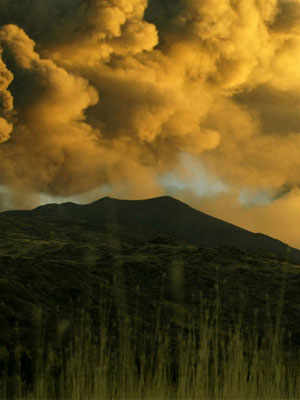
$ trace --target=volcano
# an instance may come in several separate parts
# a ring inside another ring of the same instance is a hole
[[[4,211],[1,215],[29,216],[33,221],[36,217],[59,222],[80,222],[95,230],[105,230],[113,226],[120,236],[133,237],[144,240],[149,240],[158,235],[168,235],[180,242],[208,248],[214,248],[228,246],[264,255],[271,256],[300,265],[300,250],[289,246],[281,241],[260,233],[255,233],[209,215],[193,208],[181,201],[170,196],[163,196],[142,200],[127,200],[105,197],[88,204],[82,205],[69,202],[58,204],[48,204],[40,206],[32,210]]]

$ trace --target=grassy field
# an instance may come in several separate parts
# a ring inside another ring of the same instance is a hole
[[[158,307],[155,318],[156,326],[142,329],[138,319],[123,312],[122,298],[119,297],[120,305],[117,318],[111,320],[111,308],[107,302],[98,307],[101,324],[95,328],[90,316],[83,309],[78,312],[73,327],[71,340],[67,343],[62,340],[69,321],[62,319],[56,323],[56,343],[50,347],[45,338],[42,312],[40,316],[40,334],[34,381],[27,384],[17,371],[12,377],[2,376],[0,399],[44,400],[49,399],[95,400],[140,399],[231,399],[300,399],[299,357],[291,347],[290,355],[282,346],[282,331],[279,323],[281,315],[285,288],[283,279],[277,311],[277,318],[273,323],[268,310],[271,304],[266,305],[263,335],[259,335],[256,325],[249,326],[242,318],[242,313],[234,318],[232,328],[226,330],[222,323],[222,304],[220,300],[218,282],[215,286],[216,294],[215,303],[209,303],[201,296],[198,309],[198,316],[193,318],[187,314],[178,313],[177,317],[181,322],[174,331],[170,323],[167,327]],[[16,347],[16,360],[23,349],[21,345]]]
[[[300,355],[300,265],[278,260],[275,256],[243,251],[234,247],[209,248],[181,243],[173,238],[159,235],[150,240],[133,236],[130,232],[115,232],[82,222],[53,220],[9,215],[0,220],[0,399],[10,400],[83,399],[99,400],[136,399],[300,399],[299,363]]]

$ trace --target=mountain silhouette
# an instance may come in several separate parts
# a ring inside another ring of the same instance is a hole
[[[74,329],[78,324],[81,310],[85,310],[93,320],[94,334],[98,334],[102,321],[96,312],[101,304],[107,305],[109,330],[112,338],[116,337],[123,324],[125,315],[139,327],[134,340],[151,340],[155,334],[158,313],[163,324],[162,332],[169,330],[170,340],[176,342],[178,326],[189,330],[188,315],[197,325],[203,297],[209,307],[213,306],[218,295],[223,309],[219,330],[223,336],[227,328],[231,328],[242,306],[244,322],[243,335],[247,336],[255,323],[259,338],[264,338],[269,321],[265,314],[266,294],[270,299],[270,318],[275,321],[283,283],[284,290],[281,326],[286,333],[283,339],[284,346],[289,358],[300,353],[300,299],[299,295],[300,275],[300,251],[268,236],[251,232],[201,212],[170,196],[164,196],[143,200],[122,200],[106,197],[84,205],[68,202],[60,204],[46,204],[31,210],[11,210],[0,213],[0,348],[7,348],[10,355],[11,370],[19,368],[12,355],[17,344],[14,327],[18,324],[23,353],[29,355],[21,366],[22,374],[29,379],[35,361],[39,356],[40,332],[45,332],[45,346],[57,346],[57,330],[61,321],[68,323],[61,339],[64,349],[71,342]],[[0,357],[0,380],[6,364]],[[39,326],[39,309],[43,314],[43,328]],[[290,339],[293,351],[287,350]],[[280,259],[287,259],[288,263],[281,263]]]
[[[293,248],[278,240],[260,233],[254,233],[204,213],[193,208],[181,201],[170,196],[162,196],[143,200],[122,200],[109,197],[105,197],[85,205],[81,205],[70,202],[59,204],[48,204],[40,206],[32,210],[7,211],[0,214],[23,215],[33,218],[38,217],[59,221],[67,220],[76,222],[80,221],[95,229],[104,230],[113,225],[119,234],[149,240],[158,235],[170,235],[175,239],[185,244],[190,244],[210,248],[228,246],[252,252],[274,256],[279,259],[284,259],[300,265],[300,250]]]

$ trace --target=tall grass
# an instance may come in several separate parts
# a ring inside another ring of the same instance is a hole
[[[275,324],[271,319],[267,304],[264,336],[259,338],[258,327],[254,324],[250,327],[243,319],[242,311],[232,327],[226,328],[222,321],[222,305],[220,300],[218,283],[216,287],[216,299],[214,304],[208,304],[202,296],[197,317],[187,314],[176,328],[170,323],[165,323],[161,313],[163,305],[157,309],[156,326],[152,330],[142,329],[134,315],[129,315],[119,310],[116,329],[111,329],[110,308],[108,304],[99,307],[100,323],[96,331],[89,314],[82,310],[75,325],[72,339],[67,345],[63,340],[64,332],[68,324],[64,319],[57,324],[57,344],[51,347],[46,342],[42,328],[38,355],[36,359],[36,375],[31,390],[27,389],[19,374],[2,379],[0,399],[14,398],[23,400],[70,399],[74,400],[161,399],[244,399],[300,399],[300,384],[297,364],[288,359],[282,345],[283,332],[280,327],[280,321],[284,296],[284,279]],[[22,349],[16,347],[16,359]],[[298,353],[293,359],[299,361]]]

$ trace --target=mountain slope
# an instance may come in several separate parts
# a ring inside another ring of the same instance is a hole
[[[0,215],[21,215],[33,218],[40,217],[53,220],[69,220],[86,222],[92,228],[103,229],[112,224],[117,229],[127,234],[148,240],[158,233],[165,234],[171,234],[175,239],[185,243],[205,247],[233,246],[242,249],[275,256],[280,259],[287,259],[296,264],[300,264],[300,250],[291,247],[278,240],[259,233],[254,233],[206,214],[193,208],[182,202],[169,196],[164,196],[145,200],[122,200],[106,197],[86,205],[70,203],[42,205],[31,211],[8,211]]]
[[[169,326],[175,337],[178,326],[188,327],[185,317],[189,315],[198,322],[202,295],[212,308],[218,293],[223,312],[220,320],[225,328],[232,325],[241,307],[246,325],[243,329],[246,336],[256,317],[260,336],[264,336],[265,325],[269,323],[265,315],[266,295],[270,300],[270,318],[275,321],[283,282],[285,289],[280,323],[286,333],[290,332],[294,355],[296,347],[300,350],[300,266],[279,263],[278,259],[259,255],[254,251],[246,252],[233,247],[235,241],[225,240],[230,237],[249,246],[253,236],[260,246],[270,243],[277,250],[282,243],[262,235],[257,235],[202,213],[175,199],[168,197],[160,197],[155,199],[132,201],[104,198],[87,205],[78,205],[71,203],[45,205],[30,211],[9,211],[0,214],[0,349],[8,349],[10,358],[0,351],[0,374],[7,362],[14,366],[13,351],[20,341],[33,361],[38,354],[40,310],[44,311],[43,330],[46,342],[56,345],[58,324],[64,320],[68,325],[62,339],[63,348],[69,342],[80,315],[80,308],[85,309],[93,317],[96,335],[102,319],[97,315],[100,303],[109,307],[109,331],[113,338],[127,315],[138,327],[138,337],[153,337],[158,310],[164,325],[163,332]],[[194,238],[197,242],[196,246],[181,244],[181,240],[191,243]],[[24,355],[23,371],[28,371],[28,360]],[[215,247],[214,242],[218,244],[227,242],[227,247]],[[286,334],[284,342],[286,347],[288,338]],[[209,248],[201,247],[204,242]]]

